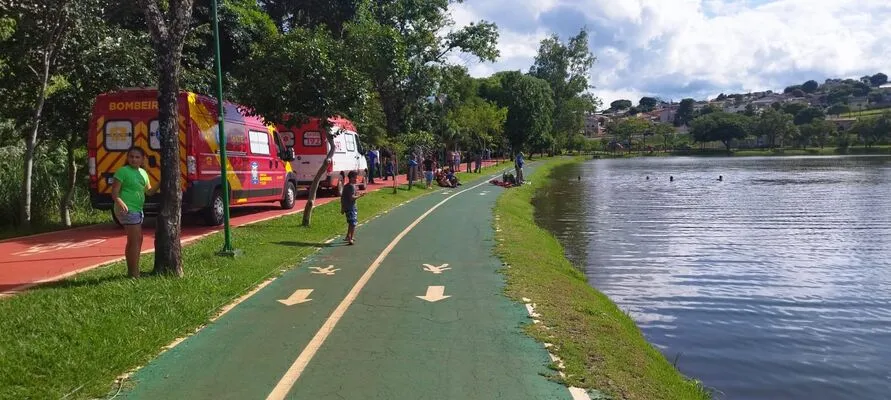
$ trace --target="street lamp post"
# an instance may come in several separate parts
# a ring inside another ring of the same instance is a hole
[[[223,201],[224,243],[219,255],[232,257],[236,255],[236,252],[232,245],[230,225],[228,172],[227,171],[226,140],[224,125],[224,104],[222,82],[221,59],[218,18],[218,0],[212,0],[213,25],[215,54],[215,64],[217,83],[217,91],[218,113],[217,119],[218,127],[221,180],[221,193]]]

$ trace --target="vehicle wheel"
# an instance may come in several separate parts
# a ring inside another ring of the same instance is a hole
[[[344,181],[342,177],[338,179],[338,183],[335,190],[335,194],[338,198],[342,195],[344,187]]]
[[[219,189],[215,189],[210,206],[204,209],[204,219],[206,224],[210,226],[217,226],[223,224],[224,214],[224,204],[222,195]]]
[[[283,199],[281,201],[281,208],[287,210],[292,209],[295,204],[296,194],[296,190],[295,186],[293,182],[289,182],[286,188]]]
[[[366,190],[366,185],[368,180],[367,175],[368,177],[367,170],[364,171],[362,178],[362,183],[358,184],[358,188],[361,190]]]
[[[119,227],[123,227],[123,224],[120,222],[118,217],[117,214],[113,208],[111,211],[112,221]]]

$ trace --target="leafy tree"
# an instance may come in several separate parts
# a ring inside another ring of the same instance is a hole
[[[851,110],[849,106],[848,105],[840,104],[835,104],[833,105],[827,109],[826,113],[830,115],[834,115],[838,116],[842,114],[849,113]]]
[[[507,115],[508,109],[486,101],[477,96],[465,102],[450,113],[449,118],[450,123],[456,130],[466,133],[465,137],[470,140],[470,146],[476,150],[481,150],[491,143],[500,141]]]
[[[499,106],[507,108],[504,132],[509,143],[514,150],[530,149],[534,140],[538,140],[538,145],[546,141],[542,139],[549,134],[552,124],[551,118],[554,110],[553,95],[549,85],[546,81],[514,71],[496,73],[494,77],[499,82],[501,97],[495,100]]]
[[[822,109],[814,107],[808,107],[795,114],[794,121],[795,125],[802,125],[809,124],[816,119],[822,119],[826,117]]]
[[[295,28],[284,34],[277,34],[256,45],[251,55],[237,69],[238,78],[246,83],[239,88],[239,96],[254,107],[253,112],[275,123],[291,126],[301,123],[312,117],[320,118],[329,148],[326,158],[330,161],[335,150],[334,137],[339,133],[331,130],[329,118],[337,116],[350,116],[359,114],[368,96],[367,79],[356,69],[360,65],[363,54],[354,52],[347,42],[337,40],[323,27],[313,28]],[[303,217],[303,225],[308,226],[311,222],[314,202],[321,178],[327,170],[327,163],[322,163],[311,184]],[[355,26],[346,25],[346,37],[364,31]]]
[[[676,112],[674,120],[674,126],[686,126],[693,120],[694,116],[694,105],[695,101],[691,98],[684,98],[680,103]]]
[[[639,106],[638,107],[641,111],[646,112],[652,111],[658,103],[658,99],[651,97],[642,97],[639,102]]]
[[[713,113],[719,112],[723,112],[723,110],[717,106],[713,104],[707,104],[707,105],[703,107],[697,112],[697,116],[702,116]]]
[[[784,112],[793,116],[797,115],[801,111],[808,107],[801,103],[795,102],[787,103],[782,106],[783,112]]]
[[[72,28],[84,13],[84,3],[68,0],[24,0],[11,2],[0,11],[0,20],[6,21],[3,30],[7,40],[0,41],[0,61],[4,67],[0,87],[0,100],[4,105],[4,115],[15,120],[16,130],[23,133],[25,147],[19,222],[26,227],[31,224],[32,179],[35,155],[47,98],[64,85],[64,80],[57,76],[59,66],[65,64],[66,48],[70,45]]]
[[[611,101],[610,108],[613,110],[625,110],[630,108],[634,105],[633,104],[630,100],[623,99],[619,99],[621,100],[616,100],[612,102]]]
[[[853,94],[853,90],[848,86],[842,86],[831,89],[827,96],[827,100],[830,104],[841,103],[847,103],[847,99]]]
[[[769,147],[773,148],[778,145],[782,146],[786,139],[792,138],[796,135],[798,130],[793,122],[792,116],[788,114],[780,112],[772,108],[764,110],[754,123],[753,130],[754,135],[765,136]]]
[[[806,92],[801,89],[796,89],[791,92],[791,94],[795,97],[804,97]]]
[[[63,194],[59,204],[60,219],[65,226],[72,226],[70,211],[73,205],[78,174],[77,150],[84,146],[92,104],[98,94],[123,87],[149,86],[155,81],[150,67],[153,62],[147,34],[126,29],[109,21],[103,21],[102,9],[108,5],[106,1],[83,0],[80,5],[89,6],[72,27],[65,65],[60,66],[58,76],[64,76],[64,83],[47,101],[44,127],[53,143],[65,150],[67,170]]]
[[[155,260],[154,269],[155,273],[182,276],[181,244],[180,240],[182,196],[180,178],[180,165],[177,97],[180,87],[180,64],[183,46],[190,27],[192,8],[192,0],[168,0],[163,6],[156,0],[137,0],[144,13],[155,52],[158,77],[158,96],[161,167],[160,188],[162,198],[155,238]]]
[[[816,92],[819,87],[819,84],[814,80],[809,80],[802,85],[801,84],[801,89],[806,93],[812,93]]]
[[[742,139],[749,135],[750,123],[749,118],[743,115],[733,113],[717,112],[713,112],[698,118],[694,120],[691,129],[691,136],[698,142],[721,141],[730,152],[732,140],[738,139]]]
[[[640,118],[625,118],[612,121],[607,125],[607,130],[609,133],[622,141],[630,144],[635,136],[642,136],[651,133],[653,125],[650,121]]]
[[[752,117],[756,115],[756,110],[754,105],[752,104],[747,104],[743,113],[743,114],[747,116]]]
[[[884,100],[885,96],[883,92],[879,91],[873,91],[875,92],[871,92],[868,96],[868,101],[871,103],[880,103],[884,102]]]
[[[829,138],[836,135],[836,126],[831,122],[820,119],[816,119],[810,123],[800,126],[800,144],[804,147],[811,143],[816,143],[822,150],[829,139]]]
[[[880,86],[886,84],[888,81],[888,77],[886,74],[882,73],[877,73],[869,78],[870,82],[873,86]]]
[[[891,112],[887,112],[879,117],[867,118],[859,119],[851,130],[856,133],[865,140],[867,147],[870,147],[891,136]]]
[[[794,86],[789,86],[785,88],[783,93],[786,94],[792,93],[793,91],[802,89],[801,88],[801,85],[792,85]]]
[[[588,41],[588,33],[582,29],[576,36],[569,38],[568,43],[563,43],[556,34],[542,40],[534,63],[530,68],[529,75],[548,81],[553,93],[553,100],[555,108],[552,133],[556,135],[554,139],[558,142],[567,140],[570,136],[583,128],[585,115],[593,110],[599,102],[586,91],[590,88],[588,79],[595,59],[589,48]]]
[[[628,115],[633,116],[634,116],[640,113],[642,111],[637,107],[632,107],[627,111]]]
[[[257,2],[274,22],[280,32],[284,33],[298,27],[311,28],[323,28],[328,30],[334,37],[339,39],[344,32],[346,23],[354,19],[361,5],[361,1],[351,0],[340,1],[322,0],[304,0],[300,1],[286,0],[258,0]]]
[[[452,0],[433,0],[421,2],[413,0],[383,0],[379,1],[363,1],[357,17],[360,22],[354,32],[361,28],[362,34],[352,34],[353,39],[361,39],[350,43],[355,53],[363,55],[358,65],[369,78],[379,97],[387,123],[387,131],[391,136],[404,132],[412,117],[419,108],[420,100],[435,92],[432,70],[447,63],[447,57],[454,52],[458,51],[475,56],[479,61],[494,61],[499,53],[496,47],[498,32],[494,24],[484,21],[474,23],[457,30],[452,30],[454,22],[449,16],[449,6]]]
[[[861,82],[857,81],[851,85],[851,93],[853,96],[860,97],[866,96],[871,92],[871,88],[868,84]]]
[[[720,93],[717,97],[716,100],[719,101],[725,100],[727,97],[724,93]]]

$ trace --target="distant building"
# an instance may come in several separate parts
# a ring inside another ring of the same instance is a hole
[[[605,123],[610,119],[603,114],[594,114],[589,114],[585,115],[584,136],[589,137],[589,138],[603,136],[605,127]]]

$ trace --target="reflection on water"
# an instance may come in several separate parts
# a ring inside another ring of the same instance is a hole
[[[591,284],[608,295],[634,318],[649,340],[685,373],[720,391],[720,399],[891,399],[891,246],[891,157],[798,157],[794,158],[677,158],[592,161],[555,170],[552,185],[535,199],[538,223],[554,232],[565,246],[569,259],[584,268]]]

